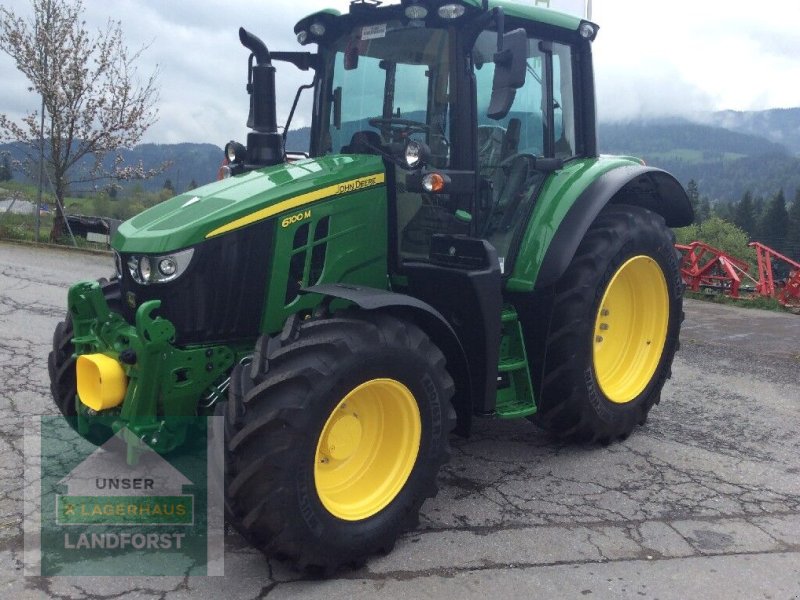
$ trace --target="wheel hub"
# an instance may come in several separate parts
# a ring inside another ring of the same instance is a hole
[[[342,461],[351,457],[360,445],[362,438],[362,427],[360,422],[356,416],[349,414],[339,418],[331,425],[330,429],[325,438],[324,444],[327,449],[327,453],[332,459]]]

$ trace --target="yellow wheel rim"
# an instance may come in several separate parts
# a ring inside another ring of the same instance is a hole
[[[324,507],[333,515],[343,520],[354,521],[368,518],[385,508],[404,487],[413,469],[419,450],[421,435],[421,417],[415,397],[406,386],[392,379],[376,379],[364,383],[352,390],[335,408],[324,425],[316,447],[314,475],[317,493]]]
[[[628,403],[642,393],[656,372],[666,340],[669,316],[669,295],[666,280],[658,263],[648,256],[640,255],[627,260],[616,272],[606,288],[595,319],[593,350],[593,360],[595,375],[604,395],[614,403]]]

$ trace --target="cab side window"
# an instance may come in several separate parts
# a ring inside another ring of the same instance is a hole
[[[572,69],[572,49],[568,44],[546,43],[531,35],[528,40],[525,83],[516,93],[513,105],[507,115],[498,121],[486,116],[491,97],[495,66],[493,60],[497,44],[497,32],[484,31],[478,37],[471,53],[477,90],[478,126],[478,170],[482,181],[478,201],[478,232],[495,246],[502,265],[506,260],[513,238],[526,219],[537,189],[547,174],[536,170],[536,157],[568,159],[575,154],[575,108]]]

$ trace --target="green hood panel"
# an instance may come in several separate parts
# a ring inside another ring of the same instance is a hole
[[[175,251],[199,243],[212,236],[219,235],[276,214],[290,212],[315,201],[383,183],[385,167],[380,157],[365,155],[332,155],[269,167],[212,183],[172,198],[157,205],[122,223],[112,241],[112,247],[120,252],[163,253]]]

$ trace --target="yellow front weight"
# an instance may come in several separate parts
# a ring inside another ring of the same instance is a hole
[[[77,392],[81,402],[95,411],[99,411],[115,407],[122,403],[126,393],[127,383],[127,378],[123,369],[119,362],[103,354],[91,354],[78,356],[76,364]]]

